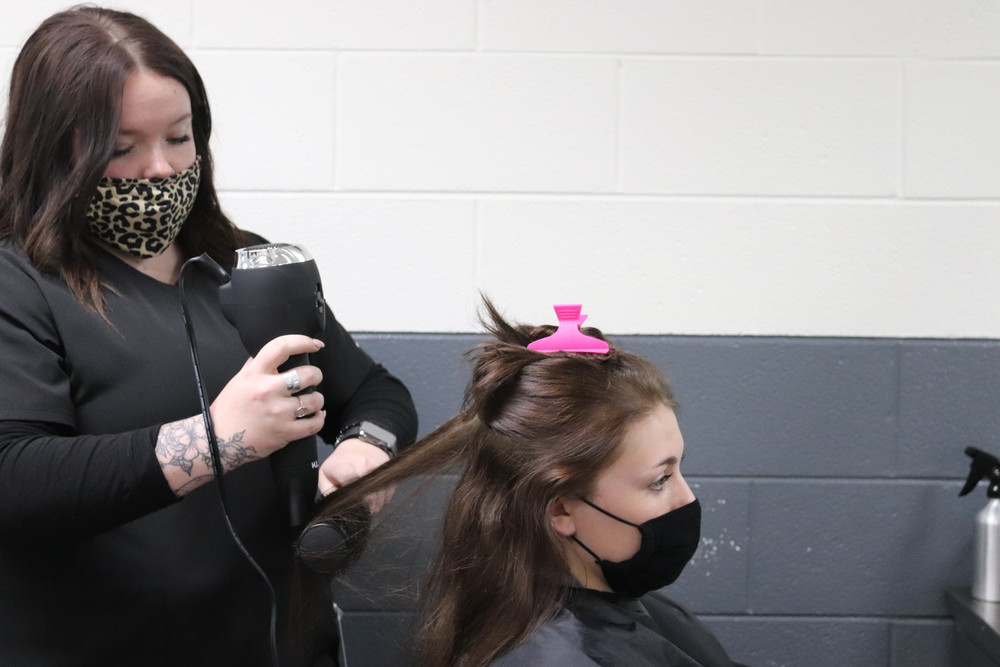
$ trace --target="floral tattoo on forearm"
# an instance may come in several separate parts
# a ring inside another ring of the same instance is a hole
[[[201,462],[209,471],[213,470],[210,450],[203,419],[199,417],[165,425],[160,431],[156,446],[156,454],[162,468],[176,467],[181,469],[190,476],[193,472],[196,463]],[[255,448],[243,445],[244,431],[240,431],[228,439],[217,438],[218,449],[224,473],[230,471],[248,462],[259,458]]]

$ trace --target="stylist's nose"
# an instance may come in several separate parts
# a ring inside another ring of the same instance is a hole
[[[143,169],[142,178],[167,178],[173,173],[173,169],[162,152],[158,151],[152,151],[149,155],[149,159]]]

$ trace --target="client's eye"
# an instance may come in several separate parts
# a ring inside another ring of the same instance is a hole
[[[672,474],[664,474],[655,480],[649,487],[655,491],[661,491],[666,482],[671,478]]]

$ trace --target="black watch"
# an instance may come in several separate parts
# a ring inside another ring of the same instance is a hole
[[[368,421],[362,421],[347,425],[339,433],[333,445],[334,449],[346,439],[356,438],[380,448],[388,454],[391,459],[397,454],[397,438],[393,433],[378,425]]]

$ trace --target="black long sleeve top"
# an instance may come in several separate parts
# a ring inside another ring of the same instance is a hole
[[[0,511],[0,650],[4,663],[42,665],[270,664],[267,636],[269,606],[266,587],[235,547],[224,523],[215,483],[205,485],[178,501],[166,483],[153,451],[160,426],[201,412],[177,288],[145,276],[110,254],[100,253],[100,276],[113,289],[106,291],[108,322],[81,305],[60,278],[38,273],[19,251],[0,244]],[[310,359],[323,370],[327,420],[321,435],[331,441],[343,425],[366,418],[392,430],[404,446],[416,436],[416,414],[407,388],[357,346],[342,326],[328,313],[324,348]],[[286,514],[277,498],[268,460],[251,462],[226,475],[225,485],[234,528],[284,597],[292,557]],[[244,364],[248,353],[219,307],[217,286],[205,275],[194,271],[184,282],[198,343],[202,377],[209,403]]]

